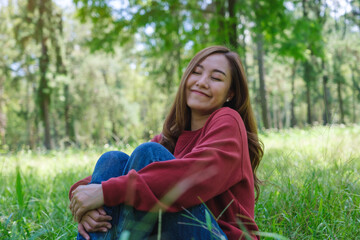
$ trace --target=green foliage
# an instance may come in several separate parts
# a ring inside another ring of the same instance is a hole
[[[41,124],[42,112],[38,96],[42,93],[50,94],[49,117],[50,139],[56,149],[70,146],[87,147],[96,145],[133,143],[137,141],[146,141],[160,132],[167,111],[170,107],[183,71],[194,54],[204,47],[215,44],[223,44],[240,53],[246,71],[254,109],[260,128],[265,125],[260,116],[262,99],[268,98],[268,114],[271,128],[290,128],[290,113],[293,112],[298,126],[321,123],[356,123],[360,120],[359,104],[360,98],[359,71],[356,64],[360,59],[359,32],[356,13],[359,4],[351,0],[352,11],[334,17],[332,7],[324,1],[292,1],[288,0],[264,1],[245,1],[223,0],[201,1],[190,0],[180,1],[161,0],[155,1],[124,1],[119,4],[103,0],[73,0],[77,8],[72,12],[57,5],[61,2],[46,0],[18,0],[2,4],[0,11],[0,80],[0,148],[4,151],[42,147],[46,134],[45,127]],[[256,48],[256,36],[263,36],[264,69],[266,92],[259,97],[259,70]],[[42,54],[40,31],[45,36],[49,62],[46,71],[47,86],[39,81],[43,75],[39,65]],[[39,27],[39,4],[45,2],[51,6],[46,14],[48,19],[42,31]],[[306,120],[306,104],[311,107],[312,113]],[[294,88],[291,92],[292,80]]]

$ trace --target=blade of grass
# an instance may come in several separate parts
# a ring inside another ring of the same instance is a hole
[[[216,219],[217,222],[220,218],[229,207],[234,201],[234,199],[232,199],[229,203],[222,211],[218,216]]]
[[[289,240],[289,239],[281,235],[275,233],[263,232],[252,232],[258,236],[264,237],[268,237],[279,240]]]
[[[21,179],[21,175],[19,166],[17,166],[16,169],[16,184],[15,188],[16,188],[17,201],[20,208],[21,209],[23,209],[24,205],[24,196],[22,186]]]
[[[158,231],[157,240],[161,240],[161,232],[162,218],[162,209],[159,209],[158,225]]]

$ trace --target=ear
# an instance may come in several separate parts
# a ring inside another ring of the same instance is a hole
[[[226,99],[229,99],[230,102],[234,96],[234,94],[233,90],[229,90],[228,94]]]

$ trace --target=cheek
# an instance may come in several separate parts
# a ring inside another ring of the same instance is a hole
[[[216,95],[218,96],[219,100],[225,99],[227,96],[228,90],[226,86],[223,85],[213,88],[216,89]]]
[[[188,98],[192,84],[191,83],[191,79],[190,78],[188,79],[187,80],[185,84],[185,90],[186,98]]]
[[[189,77],[186,82],[186,87],[191,87],[194,83],[195,82],[194,79],[195,78]]]

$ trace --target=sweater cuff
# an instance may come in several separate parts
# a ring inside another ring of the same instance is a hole
[[[111,207],[119,205],[119,204],[124,203],[125,199],[126,188],[127,184],[126,185],[127,180],[126,177],[128,176],[121,176],[116,178],[112,178],[107,181],[102,182],[103,195],[104,199],[104,204],[107,206]]]

